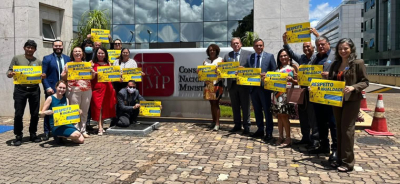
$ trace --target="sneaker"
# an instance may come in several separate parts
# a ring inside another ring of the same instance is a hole
[[[20,136],[16,136],[16,138],[13,142],[13,145],[16,146],[20,146],[22,143],[22,135]]]
[[[42,141],[39,137],[37,137],[35,133],[31,133],[30,136],[30,141],[36,143],[38,143]]]

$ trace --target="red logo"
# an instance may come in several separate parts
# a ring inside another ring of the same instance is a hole
[[[174,91],[174,59],[172,55],[168,53],[139,53],[134,56],[134,60],[137,62],[138,66],[142,68],[142,70],[146,75],[142,77],[142,82],[140,87],[141,95],[146,96],[169,96],[173,95]]]

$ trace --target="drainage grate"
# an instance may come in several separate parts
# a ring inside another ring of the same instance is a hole
[[[396,144],[396,143],[388,138],[384,138],[370,137],[360,137],[362,138],[358,138],[357,141],[359,143],[370,145],[392,145]]]

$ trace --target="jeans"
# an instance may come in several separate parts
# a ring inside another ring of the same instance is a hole
[[[14,118],[14,134],[17,136],[22,136],[23,132],[23,116],[27,101],[28,99],[30,113],[31,117],[30,122],[29,132],[32,134],[36,134],[39,117],[40,99],[40,89],[39,85],[36,85],[28,87],[19,85],[15,85],[13,96],[14,102],[15,113]]]

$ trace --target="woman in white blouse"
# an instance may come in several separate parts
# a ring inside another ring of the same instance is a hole
[[[113,65],[116,66],[120,66],[121,71],[121,73],[123,68],[137,68],[137,64],[136,61],[130,58],[129,59],[130,53],[129,49],[125,48],[122,48],[120,57],[114,61]],[[127,85],[127,82],[113,82],[113,85],[116,92],[117,94],[123,87],[124,89]]]

